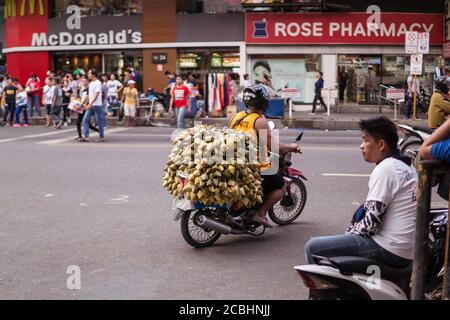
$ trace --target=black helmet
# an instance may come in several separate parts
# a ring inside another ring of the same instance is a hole
[[[256,84],[248,87],[244,90],[243,100],[245,105],[248,109],[257,110],[261,110],[264,112],[268,110],[269,104],[270,95],[268,90],[265,86],[260,84]]]
[[[446,76],[444,76],[437,78],[435,81],[435,88],[445,94],[448,94],[450,90],[450,77]]]

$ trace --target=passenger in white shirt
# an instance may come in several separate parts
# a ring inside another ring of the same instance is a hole
[[[361,146],[362,154],[365,160],[377,165],[372,174],[369,181],[369,191],[365,203],[355,212],[352,222],[345,235],[315,238],[309,241],[306,246],[306,257],[309,263],[314,263],[313,256],[331,257],[346,256],[356,256],[372,259],[383,264],[399,268],[405,268],[411,265],[414,255],[415,225],[417,174],[411,166],[411,159],[402,156],[397,148],[398,135],[395,123],[384,117],[360,121],[360,125],[363,135],[363,142]]]

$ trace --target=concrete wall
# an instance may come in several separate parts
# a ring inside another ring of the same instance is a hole
[[[245,14],[235,13],[237,14],[195,14],[185,15],[181,14],[177,15],[177,20],[176,24],[177,28],[177,42],[210,42],[219,41],[223,42],[228,41],[245,41]]]

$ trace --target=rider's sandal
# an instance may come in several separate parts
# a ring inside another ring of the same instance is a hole
[[[270,224],[267,220],[264,220],[254,217],[253,216],[252,221],[257,223],[267,228],[272,228],[270,229],[274,228],[274,226]]]

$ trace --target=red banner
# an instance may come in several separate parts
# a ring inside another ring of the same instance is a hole
[[[367,13],[295,13],[291,14],[246,14],[246,42],[250,44],[333,44],[404,45],[406,31],[430,32],[430,45],[442,45],[444,41],[444,14],[386,13],[381,13],[379,21],[371,19],[372,15]]]

